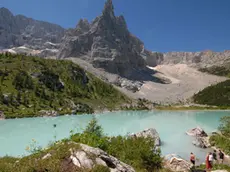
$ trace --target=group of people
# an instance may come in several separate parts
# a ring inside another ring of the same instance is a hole
[[[212,154],[212,152],[208,153],[205,160],[206,168],[207,170],[211,170],[213,166],[213,163],[223,163],[224,161],[224,154],[220,149],[218,155],[217,154],[216,150],[214,150]],[[192,152],[190,156],[190,161],[193,165],[194,166],[195,166],[196,160],[196,158],[194,154]]]

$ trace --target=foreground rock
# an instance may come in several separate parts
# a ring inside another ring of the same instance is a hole
[[[81,144],[80,145],[81,149],[77,150],[71,150],[71,154],[70,158],[73,164],[76,166],[80,168],[87,169],[91,169],[96,165],[100,165],[105,166],[109,168],[111,172],[135,172],[135,170],[130,166],[120,161],[116,158],[107,154],[107,153],[102,150],[98,148],[94,148],[87,145]]]
[[[187,131],[186,134],[191,136],[202,137],[207,137],[208,136],[206,132],[201,128],[199,127],[195,127],[197,128],[194,128],[190,130]]]
[[[192,164],[189,162],[183,159],[179,156],[175,154],[169,154],[164,157],[164,167],[171,170],[175,172],[189,172],[192,167]]]
[[[130,135],[133,137],[142,137],[147,138],[149,137],[154,139],[155,141],[155,146],[160,146],[161,144],[161,142],[159,134],[156,130],[157,129],[149,128],[151,129],[146,129],[146,130]]]

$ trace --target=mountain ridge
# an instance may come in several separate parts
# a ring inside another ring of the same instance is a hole
[[[43,21],[35,20],[33,19],[20,14],[18,15],[13,15],[13,13],[8,9],[4,7],[1,7],[0,10],[0,48],[3,49],[15,47],[24,46],[26,45],[27,47],[35,49],[40,49],[45,48],[47,47],[43,44],[46,42],[59,43],[64,34],[65,30],[65,29],[58,25]]]

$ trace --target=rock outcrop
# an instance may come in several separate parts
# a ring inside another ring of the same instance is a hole
[[[57,111],[51,110],[42,110],[40,111],[39,112],[39,116],[45,116],[50,117],[54,117],[58,115]]]
[[[194,128],[186,132],[186,134],[191,136],[195,137],[195,140],[191,143],[196,146],[204,149],[212,146],[210,145],[209,141],[209,138],[207,134],[202,128],[198,127],[197,127],[195,128]]]
[[[207,148],[211,147],[211,144],[209,142],[209,138],[207,137],[196,137],[194,141],[191,143],[196,146],[204,149]]]
[[[192,136],[203,137],[207,137],[208,136],[206,132],[201,128],[199,127],[195,127],[197,128],[194,128],[190,130],[187,131],[186,134]]]
[[[74,148],[74,146],[69,150],[70,152],[70,156],[65,158],[65,159],[68,163],[65,164],[65,168],[68,169],[70,168],[75,169],[82,169],[79,171],[89,171],[93,169],[94,167],[98,165],[106,167],[112,172],[135,172],[135,170],[130,166],[122,162],[116,158],[108,154],[102,150],[98,148],[94,148],[84,144],[79,144],[74,142],[70,142],[66,144],[68,144],[77,146],[77,148]],[[52,152],[48,153],[40,159],[45,160],[52,157]]]
[[[164,167],[171,170],[175,172],[189,172],[192,167],[192,164],[189,162],[183,159],[179,156],[175,154],[169,154],[171,155],[166,155],[164,158]]]
[[[50,48],[51,45],[57,48],[58,46],[59,45],[55,43],[60,43],[61,39],[64,35],[65,29],[58,25],[49,23],[47,22],[39,21],[29,18],[26,17],[22,15],[18,15],[14,16],[9,10],[3,7],[4,8],[0,8],[0,50],[14,47],[25,46],[32,49],[41,49]]]
[[[155,141],[155,146],[160,146],[161,144],[161,142],[159,134],[156,130],[157,129],[149,128],[151,129],[147,129],[143,131],[133,134],[130,135],[135,138],[136,137],[153,138]]]
[[[76,166],[82,167],[87,167],[88,169],[92,169],[95,164],[109,167],[111,172],[134,172],[135,170],[130,166],[120,161],[116,158],[108,154],[102,150],[98,148],[94,148],[87,145],[81,144],[80,143],[81,150],[76,151],[72,151],[71,159]],[[87,154],[89,154],[93,155],[94,159],[93,161],[92,156],[87,156]]]
[[[224,63],[229,63],[230,57],[230,51],[227,50],[222,52],[215,52],[208,50],[207,51],[197,52],[172,52],[164,53],[163,56],[163,60],[158,64],[178,64],[178,63],[191,65],[191,66],[199,68],[202,68],[214,66],[223,66],[226,64]]]
[[[138,73],[138,71],[145,69],[146,65],[145,60],[142,58],[141,53],[143,47],[143,43],[136,37],[129,32],[127,27],[126,22],[123,16],[116,17],[114,13],[114,8],[111,0],[107,0],[104,7],[102,14],[94,19],[92,23],[90,23],[86,20],[80,20],[75,29],[68,30],[63,40],[58,57],[59,58],[76,57],[80,57],[84,55],[84,58],[92,63],[94,67],[98,68],[102,68],[111,73],[115,73],[124,76],[129,76],[133,75],[134,70]]]

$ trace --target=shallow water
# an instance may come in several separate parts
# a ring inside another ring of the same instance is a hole
[[[111,136],[120,135],[137,132],[151,127],[156,128],[159,133],[163,143],[162,147],[162,154],[164,155],[174,153],[178,154],[188,160],[190,152],[194,152],[200,160],[202,162],[208,150],[199,149],[192,145],[192,137],[186,135],[185,131],[200,125],[205,131],[209,133],[217,129],[219,123],[219,119],[224,116],[230,116],[230,111],[137,111],[133,112],[129,111],[124,111],[122,112],[118,112],[99,114],[95,115],[99,122],[103,127],[105,133]],[[92,115],[83,115],[81,116],[72,116],[50,117],[36,118],[16,119],[0,121],[0,156],[8,155],[13,156],[19,156],[28,154],[28,152],[24,149],[31,144],[33,139],[37,140],[37,145],[45,147],[51,142],[55,140],[55,135],[57,140],[65,138],[69,136],[72,129],[75,132],[81,132],[92,118]],[[52,126],[56,124],[56,129]]]

